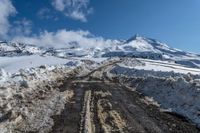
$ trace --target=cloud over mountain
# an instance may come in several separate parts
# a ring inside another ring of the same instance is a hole
[[[86,31],[78,30],[80,31],[68,31],[64,29],[61,29],[55,32],[50,32],[46,31],[42,32],[38,35],[32,36],[16,36],[13,40],[18,42],[22,42],[30,44],[36,44],[40,46],[49,47],[61,48],[69,46],[71,44],[75,44],[80,45],[84,48],[92,48],[90,47],[100,48],[111,45],[112,44],[114,40],[105,39],[101,37],[97,37],[91,34],[90,32]]]

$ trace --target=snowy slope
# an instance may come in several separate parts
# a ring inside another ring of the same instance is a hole
[[[143,66],[137,66],[134,68],[139,69],[149,70],[158,71],[165,71],[172,72],[172,71],[176,73],[181,73],[186,74],[190,73],[195,75],[199,75],[200,73],[200,69],[195,68],[191,68],[185,67],[181,65],[174,63],[170,62],[158,61],[146,59],[137,59],[145,63],[145,65]]]
[[[20,43],[16,43],[8,42],[4,41],[6,42],[0,42],[0,56],[11,56],[9,57],[16,56],[29,55],[42,53],[42,49],[41,49],[38,47],[31,45],[24,44]]]
[[[66,59],[64,59],[51,56],[43,56],[35,55],[31,55],[29,56],[12,57],[0,57],[0,68],[1,68],[10,73],[16,73],[17,71],[21,69],[25,69],[33,67],[38,67],[42,65],[62,65],[67,63],[72,60]]]

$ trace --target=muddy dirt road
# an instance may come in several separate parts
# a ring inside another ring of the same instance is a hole
[[[157,103],[150,98],[136,91],[140,80],[133,76],[134,79],[124,76],[118,75],[111,71],[121,60],[117,61],[113,60],[94,67],[88,66],[78,67],[65,73],[62,71],[56,71],[51,73],[58,78],[53,80],[38,82],[37,84],[28,86],[22,86],[18,88],[13,87],[13,94],[9,97],[0,97],[1,104],[0,113],[0,133],[199,133],[200,131],[195,125],[191,123],[182,116],[168,112],[160,108],[158,103]],[[141,82],[141,88],[147,87],[154,82],[147,82],[146,84],[142,84],[146,82]],[[152,85],[150,89],[157,89]],[[6,88],[1,88],[2,90],[6,90]],[[1,91],[6,93],[6,91]]]
[[[54,122],[51,133],[116,133],[196,133],[200,132],[195,126],[189,123],[181,117],[167,113],[161,112],[157,106],[144,102],[144,96],[124,86],[117,83],[99,81],[89,79],[91,80],[68,80],[65,84],[59,91],[64,91],[68,90],[73,91],[73,97],[66,103],[65,108],[60,115],[53,116]]]

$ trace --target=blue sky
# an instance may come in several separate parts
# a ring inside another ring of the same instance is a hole
[[[42,32],[46,31],[54,33],[60,29],[73,30],[79,30],[88,31],[96,36],[100,36],[107,39],[127,39],[137,33],[141,35],[159,40],[168,44],[173,47],[194,52],[200,52],[200,1],[198,0],[148,0],[9,0],[15,9],[14,13],[10,13],[7,18],[10,25],[10,27],[22,27],[17,29],[13,28],[8,30],[8,36],[13,36],[20,32],[24,32],[23,35],[28,36],[32,36],[40,34]]]

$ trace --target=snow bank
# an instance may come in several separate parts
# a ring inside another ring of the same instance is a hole
[[[145,95],[151,97],[160,104],[161,108],[163,108],[169,110],[185,117],[196,124],[200,127],[200,101],[199,103],[200,95],[200,75],[185,74],[170,72],[163,72],[148,70],[140,70],[132,68],[117,66],[110,71],[113,77],[114,74],[116,78],[118,78],[121,83],[131,87],[134,90],[136,90]]]
[[[136,79],[131,81],[131,85],[137,88],[135,89],[145,95],[152,97],[160,104],[162,108],[169,109],[173,112],[184,116],[195,123],[200,127],[200,120],[199,116],[200,104],[199,100],[200,98],[200,90],[199,88],[200,82],[188,81],[186,81],[184,77],[176,78],[163,78],[147,77],[149,78],[141,79]]]
[[[2,81],[0,85],[0,120],[1,124],[0,127],[1,133],[14,132],[19,133],[17,132],[24,131],[30,132],[39,131],[50,131],[53,124],[53,120],[51,117],[52,115],[59,114],[64,109],[66,102],[67,97],[71,96],[70,92],[66,91],[61,93],[58,87],[61,86],[65,78],[74,73],[74,69],[78,66],[65,65],[55,66],[51,66],[43,65],[36,68],[22,69],[12,75],[6,76],[6,72],[2,70],[0,72],[0,77],[6,77],[6,80]],[[8,119],[3,119],[8,117]],[[74,64],[77,62],[73,62]]]

